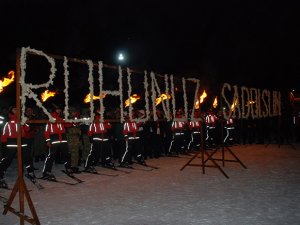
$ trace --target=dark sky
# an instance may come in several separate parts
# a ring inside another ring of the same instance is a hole
[[[186,76],[199,77],[205,84],[216,84],[226,82],[253,87],[278,89],[283,88],[293,88],[300,89],[299,75],[300,71],[300,3],[296,0],[271,0],[267,1],[261,0],[257,1],[253,0],[229,1],[220,0],[210,1],[122,1],[87,1],[25,0],[21,1],[13,0],[1,0],[0,7],[1,42],[0,71],[1,76],[15,66],[15,52],[18,47],[29,47],[50,53],[85,59],[102,60],[108,64],[117,65],[116,54],[118,50],[124,50],[128,58],[126,65],[141,70],[153,70],[162,74],[166,73],[178,76]]]

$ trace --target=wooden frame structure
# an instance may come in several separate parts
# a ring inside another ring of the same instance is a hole
[[[216,163],[214,158],[211,157],[217,152],[217,149],[215,150],[210,154],[206,151],[204,144],[203,135],[203,127],[202,123],[203,123],[201,120],[201,130],[200,132],[201,140],[199,152],[197,153],[182,166],[180,170],[182,171],[184,169],[188,166],[197,166],[202,168],[202,173],[205,174],[205,169],[206,167],[213,168],[217,168],[226,178],[230,178],[229,177],[221,167]],[[201,158],[201,162],[200,164],[192,163],[196,158]],[[210,165],[206,164],[210,161],[214,165]]]
[[[39,220],[24,179],[23,175],[22,160],[21,137],[21,109],[20,96],[21,92],[20,77],[21,72],[20,63],[21,49],[17,49],[16,52],[16,102],[17,114],[16,112],[18,133],[17,142],[18,147],[17,148],[18,170],[18,176],[11,193],[4,207],[3,215],[6,215],[8,211],[12,213],[20,218],[20,225],[24,225],[25,221],[31,224],[40,225],[40,221]],[[11,206],[18,193],[19,200],[19,211]],[[69,61],[81,64],[87,64],[86,61],[75,58],[68,58]],[[25,214],[25,199],[27,202],[32,215],[32,217]],[[47,123],[49,120],[29,120],[28,123]],[[65,58],[63,56],[51,54],[46,54],[54,58],[62,60]],[[103,67],[118,70],[118,66],[103,64]],[[143,74],[143,72],[135,70],[131,72]],[[160,74],[156,74],[158,77],[164,77]],[[94,66],[98,66],[98,64],[94,64]],[[29,54],[35,54],[34,52]]]

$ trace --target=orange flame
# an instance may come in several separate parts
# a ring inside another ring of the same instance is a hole
[[[200,99],[196,101],[195,105],[195,109],[199,109],[201,102],[202,104],[204,100],[207,96],[207,94],[205,90],[204,90],[202,94],[199,98]]]
[[[89,92],[89,95],[88,93],[84,99],[84,103],[89,103],[91,100],[91,95]],[[95,100],[100,99],[100,95],[98,96],[93,96],[93,100]],[[102,93],[102,98],[105,98],[106,96],[106,94]]]
[[[234,111],[235,107],[238,103],[238,100],[237,97],[231,106],[231,111]]]
[[[218,105],[218,101],[217,96],[216,96],[213,103],[213,108],[216,108]]]
[[[0,94],[3,90],[3,88],[7,86],[14,81],[15,75],[14,76],[15,72],[13,70],[11,71],[9,71],[7,78],[5,78],[2,80],[0,80]]]
[[[130,96],[130,98],[125,101],[125,107],[128,107],[130,103],[132,104],[136,102],[136,101],[140,99],[140,98],[141,97],[136,94],[132,94],[134,95]]]
[[[56,92],[51,91],[47,90],[45,91],[41,94],[42,103],[43,102],[45,102],[48,98],[53,97],[56,95]]]
[[[161,96],[157,98],[156,98],[155,102],[155,106],[159,105],[161,102],[167,99],[170,99],[171,97],[171,95],[163,94],[161,94]]]

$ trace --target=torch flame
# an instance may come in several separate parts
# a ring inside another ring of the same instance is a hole
[[[238,103],[238,100],[237,97],[231,106],[231,111],[234,111],[235,107]]]
[[[216,108],[218,104],[218,101],[217,96],[216,96],[213,103],[213,108]]]
[[[14,76],[15,72],[13,71],[9,71],[7,79],[6,77],[2,80],[0,80],[0,94],[3,90],[3,88],[7,86],[14,81],[15,75]]]
[[[89,103],[91,100],[91,95],[89,92],[89,95],[88,93],[84,99],[84,103]],[[93,100],[95,100],[100,99],[100,95],[98,96],[93,96]],[[105,98],[106,96],[106,94],[102,93],[102,98]]]
[[[42,103],[43,102],[45,102],[48,98],[53,97],[56,95],[56,92],[51,91],[47,90],[41,94]]]
[[[207,94],[205,90],[204,90],[202,94],[199,98],[200,99],[196,101],[195,105],[195,109],[199,109],[201,102],[202,104],[204,100],[207,96]]]
[[[161,94],[161,96],[157,98],[156,98],[155,102],[155,106],[159,105],[161,102],[167,99],[170,99],[171,97],[171,95],[163,94]]]
[[[141,97],[136,94],[132,94],[134,95],[130,96],[130,98],[125,101],[125,107],[128,107],[130,103],[132,104],[136,102],[136,101],[140,99],[140,98]]]

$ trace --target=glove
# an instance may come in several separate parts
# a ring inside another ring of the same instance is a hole
[[[52,146],[50,141],[48,141],[46,145],[50,148]]]

